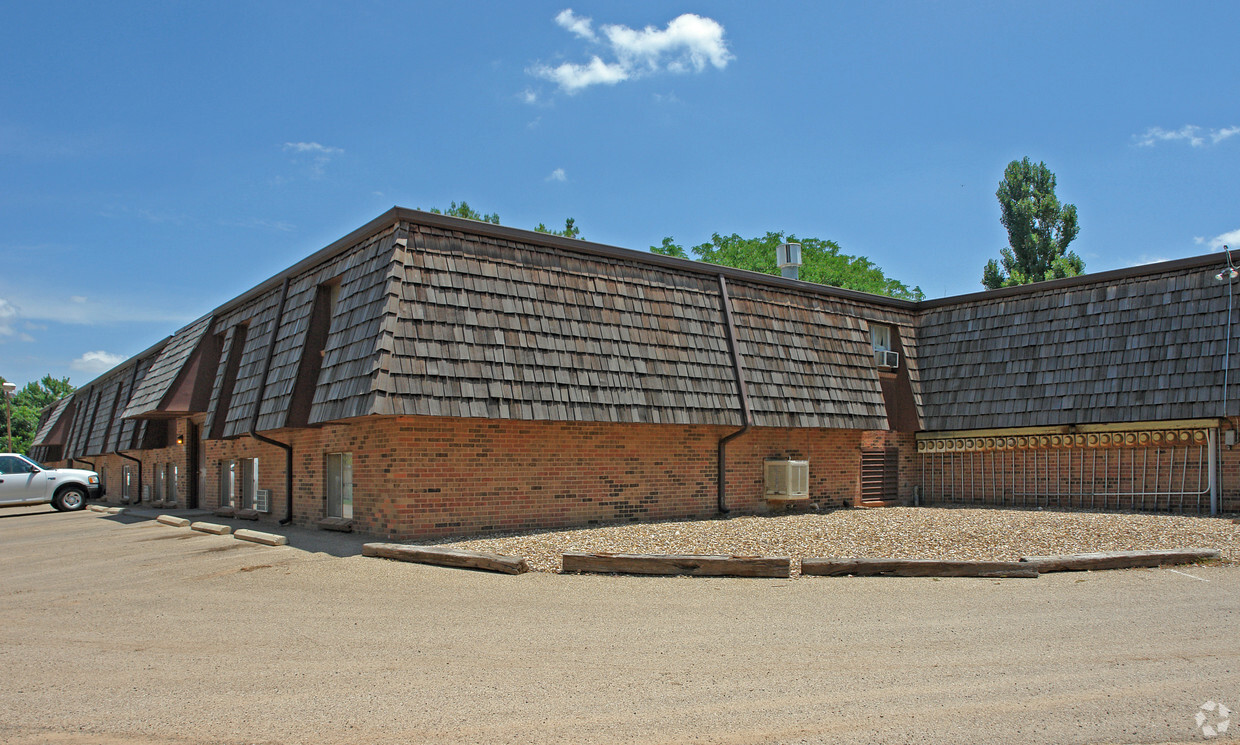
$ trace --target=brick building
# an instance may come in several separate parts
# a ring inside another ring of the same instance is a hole
[[[1229,283],[1213,276],[1227,263],[1217,255],[953,298],[916,303],[477,222],[395,208],[92,381],[45,412],[32,455],[49,463],[85,465],[101,472],[110,501],[211,508],[257,509],[266,519],[312,524],[330,516],[350,520],[361,530],[400,539],[516,529],[763,511],[806,500],[820,505],[882,505],[925,500],[1202,511],[1239,508],[1240,462],[1230,450],[1238,407],[1223,366],[1230,363]]]

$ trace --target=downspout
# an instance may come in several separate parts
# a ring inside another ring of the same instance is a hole
[[[726,494],[726,447],[729,442],[747,432],[752,427],[752,418],[750,405],[736,333],[726,281],[724,274],[718,274],[721,297],[721,301],[726,324],[727,339],[740,399],[741,406],[742,428],[720,439],[718,443],[718,480],[717,489],[718,509],[721,514],[727,514],[730,510],[727,505]]]
[[[282,286],[280,299],[271,334],[271,338],[260,381],[260,385],[254,405],[254,409],[248,432],[249,436],[259,441],[282,448],[286,456],[286,516],[279,521],[279,525],[289,525],[293,519],[293,448],[291,444],[278,441],[257,433],[256,428],[266,387],[279,329],[281,325],[286,302],[290,278],[286,276]]]
[[[95,465],[93,462],[84,459],[74,458],[68,458],[69,467],[73,468],[73,462],[80,462],[85,464],[89,466],[92,471],[96,470]]]
[[[142,461],[137,458],[124,454],[119,447],[123,434],[123,421],[117,434],[117,441],[118,449],[112,453],[122,458],[137,463],[138,479],[137,491],[137,503],[141,504],[142,474]],[[135,362],[133,374],[131,378],[129,390],[129,395],[131,400],[135,391],[138,374],[139,363]],[[134,420],[130,444],[134,446],[138,430],[138,422]],[[105,446],[107,445],[105,436]]]

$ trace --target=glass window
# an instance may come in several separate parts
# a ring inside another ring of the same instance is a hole
[[[166,500],[169,504],[176,505],[179,496],[177,483],[178,473],[178,466],[174,463],[168,463],[166,466],[165,488],[166,492]]]
[[[891,342],[891,330],[890,326],[875,324],[869,324],[870,336],[873,349],[877,351],[886,351],[892,349]]]
[[[219,505],[222,507],[228,507],[235,506],[236,461],[232,460],[222,460],[220,463],[220,498]]]
[[[352,503],[353,499],[352,453],[332,453],[327,455],[326,471],[327,513],[328,517],[338,517],[351,519],[353,515]]]
[[[255,499],[258,481],[258,458],[251,459],[241,459],[240,464],[241,509],[255,509]]]

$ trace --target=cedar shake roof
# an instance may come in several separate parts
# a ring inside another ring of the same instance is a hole
[[[194,411],[205,411],[204,437],[227,437],[374,415],[419,415],[575,421],[650,422],[739,426],[741,406],[729,346],[721,276],[726,283],[755,426],[885,429],[889,424],[869,338],[870,324],[892,325],[922,428],[932,430],[1216,417],[1221,393],[1220,359],[1227,287],[1212,278],[1222,260],[1218,255],[918,303],[417,211],[396,208],[259,285],[79,390],[59,416],[67,421],[66,457],[137,447],[149,416],[178,414],[192,394]]]
[[[178,331],[173,335],[153,362],[148,373],[143,378],[141,383],[129,398],[127,407],[123,411],[122,417],[137,417],[158,410],[161,406],[188,359],[194,351],[211,324],[211,316],[205,316]]]
[[[1222,417],[1223,373],[1228,301],[1228,286],[1214,277],[1223,263],[1217,255],[1146,267],[1141,275],[1131,271],[1082,276],[1068,281],[1028,286],[1020,293],[970,295],[965,302],[937,301],[918,318],[923,424],[927,430],[944,430]],[[1240,414],[1236,391],[1231,392],[1227,415]]]
[[[55,402],[46,408],[41,414],[39,425],[32,442],[32,446],[63,444],[61,440],[51,439],[50,437],[60,418],[74,398],[73,393]]]

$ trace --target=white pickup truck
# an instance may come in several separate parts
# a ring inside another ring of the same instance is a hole
[[[49,469],[25,456],[11,453],[0,453],[0,506],[7,506],[49,503],[58,511],[74,511],[83,509],[88,498],[97,499],[103,495],[98,473],[92,471],[77,469]]]

